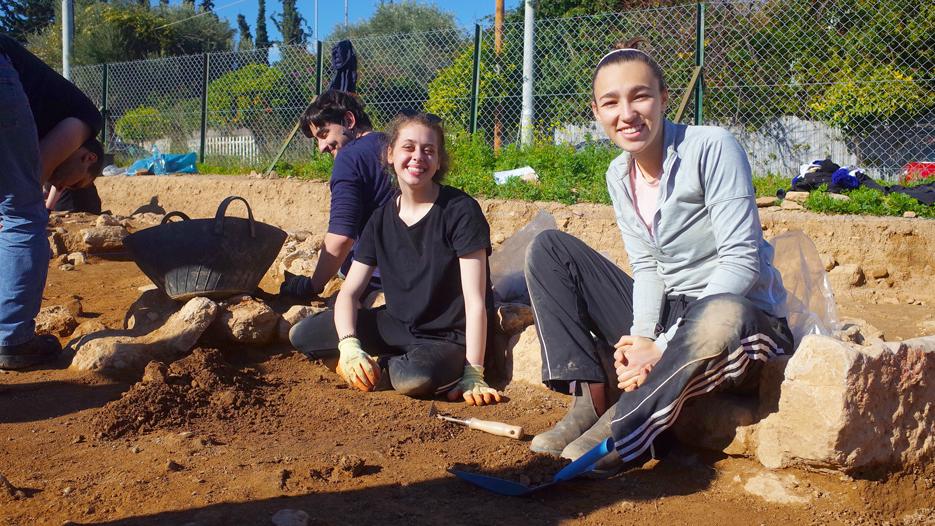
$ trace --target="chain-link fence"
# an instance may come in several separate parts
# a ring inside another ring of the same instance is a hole
[[[725,126],[738,136],[747,149],[756,174],[775,173],[792,176],[800,164],[828,156],[840,164],[860,165],[875,177],[893,177],[907,161],[935,161],[935,23],[932,7],[923,0],[892,2],[854,2],[847,0],[746,0],[693,3],[593,16],[535,21],[531,121],[535,140],[576,144],[601,136],[589,109],[592,67],[603,54],[631,36],[644,36],[648,50],[662,66],[670,89],[669,116],[673,117],[697,65],[703,65],[702,81],[692,93],[681,121]],[[73,80],[107,111],[107,146],[132,156],[156,143],[163,151],[203,151],[209,163],[233,162],[250,170],[271,160],[320,85],[326,89],[331,79],[330,52],[334,42],[326,41],[318,48],[282,47],[244,52],[218,53],[74,68]],[[499,27],[480,27],[474,36],[460,31],[397,34],[353,40],[359,63],[357,89],[378,128],[403,108],[428,110],[443,116],[448,130],[476,130],[497,147],[520,141],[522,124],[524,23],[508,22]],[[314,143],[299,135],[283,156],[295,162],[314,154]]]

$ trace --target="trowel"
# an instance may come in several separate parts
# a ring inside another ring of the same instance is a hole
[[[473,418],[464,419],[460,419],[445,415],[438,412],[433,401],[430,407],[429,417],[434,417],[439,419],[464,425],[470,428],[486,432],[492,434],[509,438],[520,439],[523,435],[523,431],[522,427],[495,421],[490,421]]]
[[[531,486],[505,479],[481,474],[457,470],[448,470],[458,477],[475,485],[501,495],[510,496],[524,496],[557,483],[575,478],[592,470],[596,463],[612,451],[614,446],[613,438],[609,437],[576,460],[572,462],[556,473],[551,481],[539,485]]]

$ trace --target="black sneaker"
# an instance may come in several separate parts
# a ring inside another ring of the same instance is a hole
[[[9,346],[0,346],[0,369],[7,369],[12,370],[29,368],[51,362],[57,359],[62,354],[62,348],[56,337],[49,335],[40,335],[27,342],[21,344]]]

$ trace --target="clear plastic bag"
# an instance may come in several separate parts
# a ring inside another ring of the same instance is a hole
[[[801,230],[793,230],[776,236],[770,241],[775,250],[773,265],[780,271],[787,295],[788,322],[796,343],[800,342],[805,335],[814,334],[832,336],[839,324],[833,292],[818,251],[809,237]]]
[[[533,219],[504,242],[498,250],[491,255],[490,262],[491,281],[493,285],[495,298],[499,303],[523,303],[529,305],[530,301],[524,275],[525,253],[528,245],[540,232],[557,228],[554,217],[544,210],[540,210]]]

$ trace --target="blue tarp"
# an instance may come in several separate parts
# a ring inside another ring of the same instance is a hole
[[[197,173],[196,165],[197,157],[196,152],[191,152],[183,154],[164,154],[159,152],[155,147],[152,156],[138,160],[131,164],[126,171],[127,175],[140,175],[145,174],[164,175],[172,173],[185,173],[192,174]]]

